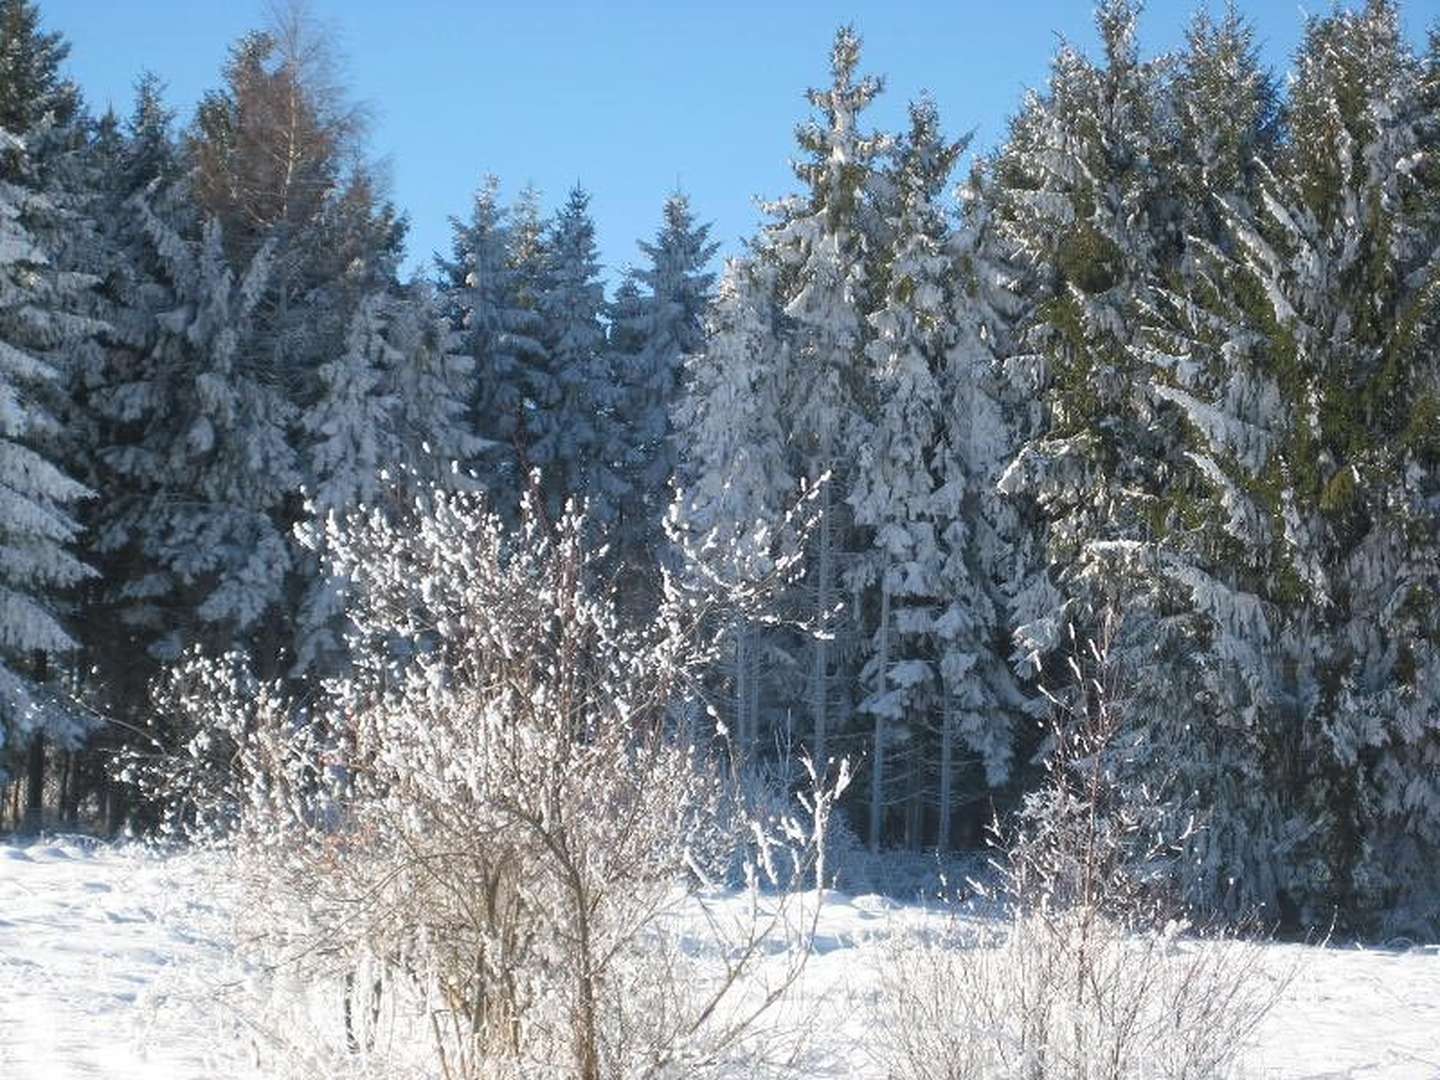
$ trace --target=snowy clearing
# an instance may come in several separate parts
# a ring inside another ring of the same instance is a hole
[[[266,1076],[243,1000],[251,984],[232,956],[228,934],[229,895],[212,856],[155,857],[140,851],[63,837],[22,847],[0,845],[0,1075],[9,1080],[234,1078]],[[1440,946],[1377,950],[1274,945],[1268,950],[1274,972],[1300,966],[1288,995],[1264,1026],[1248,1057],[1246,1075],[1256,1077],[1395,1078],[1440,1077]],[[867,1050],[879,946],[889,933],[936,916],[880,897],[832,893],[821,916],[814,957],[781,1020],[814,1030],[834,1076],[881,1077]]]

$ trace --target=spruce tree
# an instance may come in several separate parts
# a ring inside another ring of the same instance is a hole
[[[516,504],[522,488],[530,483],[532,471],[546,466],[547,440],[552,442],[552,423],[562,397],[549,354],[549,333],[542,304],[547,288],[549,260],[547,225],[541,213],[539,192],[528,184],[519,194],[513,207],[507,238],[507,259],[514,287],[515,309],[523,314],[508,340],[514,356],[515,430],[512,439]]]
[[[622,273],[621,280],[606,308],[607,327],[606,346],[612,370],[629,378],[636,369],[641,355],[646,349],[649,325],[648,306],[637,279],[637,271],[628,265]],[[627,386],[622,397],[622,413],[630,429],[638,428],[631,415],[639,411],[641,398],[638,387]],[[671,420],[667,417],[667,428]]]
[[[299,6],[276,8],[266,29],[246,34],[234,44],[221,73],[221,85],[204,96],[183,143],[199,213],[217,223],[229,269],[236,277],[264,283],[248,315],[244,358],[247,376],[274,406],[265,425],[284,415],[286,450],[298,472],[290,472],[291,487],[268,500],[269,527],[288,540],[306,517],[300,487],[317,488],[329,479],[304,472],[312,432],[332,419],[318,414],[331,408],[324,371],[345,354],[356,315],[373,297],[393,291],[406,224],[386,201],[364,153],[365,115],[348,100],[328,33]],[[285,579],[254,632],[266,671],[294,653],[292,612],[321,584],[321,566],[314,554],[295,547],[285,563]],[[250,274],[261,252],[268,270],[261,278]]]
[[[404,505],[425,489],[471,487],[472,479],[467,464],[481,448],[470,427],[471,359],[460,353],[458,339],[428,285],[417,282],[403,292],[372,293],[354,314],[344,353],[318,370],[324,392],[302,421],[310,437],[306,444],[307,516],[320,522],[365,507]],[[290,674],[332,676],[345,662],[342,582],[320,571],[308,577],[297,609],[295,660]],[[324,528],[303,526],[298,531],[305,548],[319,544]]]
[[[392,297],[388,302],[386,388],[395,405],[392,418],[395,454],[384,466],[403,482],[450,489],[469,488],[484,478],[472,472],[471,462],[490,459],[494,445],[475,433],[472,403],[477,399],[474,359],[441,308],[441,301],[428,283],[416,281]]]
[[[85,615],[80,632],[88,675],[82,688],[92,708],[118,721],[92,742],[91,776],[104,792],[107,828],[118,829],[125,811],[122,789],[109,777],[106,758],[144,726],[150,705],[149,686],[157,670],[147,650],[159,628],[154,601],[145,585],[153,571],[126,521],[136,484],[149,481],[113,468],[114,455],[143,438],[143,417],[156,407],[164,373],[156,369],[151,351],[159,317],[175,301],[135,203],[147,194],[158,203],[179,180],[182,170],[171,135],[172,115],[163,103],[163,86],[154,75],[139,78],[132,110],[125,122],[110,112],[100,120],[87,155],[96,246],[92,272],[100,281],[93,293],[94,312],[104,323],[97,353],[73,381],[82,416],[88,421],[87,481],[102,496],[86,504],[87,557],[100,573],[83,596]]]
[[[393,365],[385,335],[385,298],[377,293],[366,299],[353,317],[344,352],[318,369],[322,395],[301,421],[309,437],[305,445],[305,474],[309,479],[307,513],[321,520],[376,504],[384,492],[384,472],[399,459],[394,437],[394,419],[397,402],[386,383],[386,372]],[[291,674],[300,675],[314,671],[332,676],[343,661],[343,594],[340,582],[323,572],[310,575],[295,614],[296,655]]]
[[[1256,166],[1255,199],[1221,198],[1226,238],[1208,250],[1191,305],[1168,308],[1195,377],[1169,391],[1189,417],[1217,519],[1226,523],[1219,569],[1188,582],[1234,675],[1221,687],[1244,721],[1246,757],[1233,760],[1219,804],[1228,812],[1206,838],[1201,889],[1233,877],[1249,902],[1279,904],[1306,920],[1337,908],[1360,920],[1383,911],[1394,926],[1423,927],[1438,884],[1429,872],[1438,836],[1434,695],[1436,622],[1427,599],[1436,590],[1435,267],[1440,264],[1433,126],[1424,106],[1425,68],[1403,41],[1394,5],[1376,0],[1360,11],[1311,20],[1301,48],[1288,113],[1291,136],[1285,154]]]
[[[625,475],[630,489],[625,501],[625,520],[618,539],[627,565],[643,574],[651,573],[664,544],[662,525],[679,454],[671,423],[679,393],[683,359],[704,347],[703,318],[715,277],[706,270],[719,246],[708,240],[709,226],[695,223],[687,196],[677,193],[665,201],[662,225],[652,242],[639,242],[648,262],[623,282],[611,309],[611,364],[624,389],[619,411],[626,444]]]
[[[452,219],[451,257],[436,259],[440,275],[438,300],[458,337],[458,348],[470,359],[475,397],[469,406],[474,434],[487,442],[475,463],[478,480],[489,491],[490,504],[509,521],[517,514],[524,478],[519,462],[522,435],[526,432],[527,373],[542,351],[539,341],[539,317],[531,300],[522,296],[524,277],[522,265],[513,258],[512,247],[521,235],[510,227],[508,210],[499,202],[499,179],[487,176],[475,196],[468,220]]]
[[[1020,763],[1034,744],[1024,721],[1042,714],[1047,705],[1034,691],[1035,655],[1017,644],[1011,628],[1054,617],[1063,603],[1049,576],[1040,523],[1000,490],[999,478],[1026,437],[1036,431],[1039,418],[1033,390],[1034,358],[1015,348],[1017,329],[1025,326],[1027,310],[1021,281],[986,198],[984,165],[978,165],[961,191],[961,221],[950,237],[955,336],[941,373],[948,418],[940,448],[936,518],[947,523],[940,537],[940,595],[945,603],[935,622],[942,693],[937,794],[940,844],[958,836],[973,847],[989,824],[977,788],[1016,790]],[[962,820],[955,817],[962,805],[972,808]],[[957,790],[956,784],[968,778],[970,786]]]
[[[606,306],[588,194],[577,185],[551,224],[545,246],[545,272],[537,306],[554,397],[549,409],[537,401],[534,414],[540,431],[527,447],[532,465],[541,469],[550,514],[558,516],[568,499],[588,500],[591,520],[604,526],[613,522],[629,489],[622,471],[626,445],[617,412],[620,396],[616,375],[610,368],[601,316]]]
[[[1110,652],[1129,677],[1125,694],[1133,721],[1116,753],[1129,760],[1144,753],[1144,718],[1174,718],[1174,730],[1202,729],[1195,711],[1201,629],[1190,614],[1189,591],[1167,568],[1193,561],[1175,548],[1193,527],[1195,476],[1185,452],[1183,412],[1153,388],[1151,366],[1138,354],[1155,288],[1177,273],[1184,243],[1167,94],[1176,74],[1174,59],[1141,60],[1137,37],[1139,5],[1127,0],[1106,0],[1095,13],[1104,59],[1094,63],[1069,44],[1061,45],[1046,92],[1029,96],[990,172],[991,218],[1005,265],[1015,269],[1019,311],[1006,363],[1011,399],[1034,396],[1042,409],[1037,417],[1016,416],[1025,439],[998,481],[1019,516],[1040,531],[1049,582],[1022,570],[1011,598],[1018,663],[1057,693],[1083,694],[1063,662],[1072,626],[1080,639],[1099,633],[1104,609],[1123,614]]]
[[[70,707],[48,682],[54,662],[77,647],[63,621],[77,585],[93,572],[78,557],[78,526],[72,514],[88,491],[76,477],[86,474],[82,425],[71,423],[77,408],[71,390],[91,353],[98,324],[88,316],[93,278],[77,270],[87,224],[81,217],[73,157],[84,140],[84,125],[78,90],[59,71],[69,47],[59,33],[41,31],[37,6],[24,0],[0,1],[0,216],[0,504],[0,687],[0,751],[13,755],[27,748],[27,820],[38,826],[45,778],[47,739],[75,748],[89,726],[81,711]]]
[[[62,126],[76,118],[80,105],[78,87],[61,76],[61,66],[69,55],[70,46],[60,32],[41,30],[39,7],[31,0],[0,0],[0,38],[5,59],[0,86],[0,127],[15,136],[23,137],[35,130],[49,117]],[[7,147],[7,154],[16,151],[16,147]]]
[[[1185,457],[1170,480],[1178,528],[1170,528],[1157,562],[1160,572],[1183,591],[1168,623],[1189,642],[1184,658],[1167,669],[1170,686],[1151,682],[1150,693],[1134,703],[1134,736],[1145,752],[1131,754],[1131,769],[1157,790],[1163,785],[1186,797],[1173,803],[1171,833],[1187,836],[1178,866],[1186,893],[1202,904],[1228,904],[1234,909],[1276,903],[1275,864],[1266,850],[1292,847],[1293,835],[1274,805],[1263,703],[1272,699],[1278,656],[1268,643],[1267,588],[1271,524],[1253,483],[1269,465],[1281,416],[1278,392],[1258,334],[1244,311],[1249,287],[1231,261],[1236,242],[1230,219],[1250,220],[1259,201],[1258,181],[1279,150],[1275,91],[1258,58],[1252,29],[1231,10],[1219,24],[1199,15],[1191,26],[1171,93],[1178,122],[1173,173],[1184,214],[1184,250],[1175,272],[1153,284],[1143,333],[1131,348],[1154,398],[1177,408],[1186,420],[1180,434]],[[1205,818],[1202,830],[1185,828],[1198,812]],[[1223,84],[1229,95],[1222,103],[1214,96]]]
[[[1052,567],[1077,616],[1098,603],[1123,602],[1137,609],[1129,626],[1139,632],[1141,610],[1165,607],[1148,561],[1170,511],[1164,501],[1175,458],[1175,418],[1145,394],[1129,350],[1139,331],[1141,306],[1171,256],[1173,204],[1162,167],[1166,151],[1158,111],[1169,63],[1140,61],[1136,36],[1138,6],[1126,0],[1106,0],[1096,15],[1106,59],[1098,66],[1066,43],[1055,58],[1048,91],[1029,98],[996,165],[995,195],[1013,258],[1035,268],[1030,287],[1036,294],[1020,332],[1019,351],[1036,353],[1043,376],[1044,426],[1021,449],[1001,481],[1006,492],[1033,500],[1045,518]],[[1017,631],[1042,653],[1059,645],[1058,623],[1050,619],[1042,626],[1020,626]]]
[[[835,750],[832,740],[846,727],[858,688],[854,626],[859,614],[854,604],[843,620],[839,615],[845,576],[856,568],[854,556],[859,544],[847,505],[853,463],[869,433],[865,350],[871,334],[866,320],[875,294],[872,239],[879,227],[875,193],[877,159],[886,147],[887,137],[861,130],[861,115],[883,87],[880,78],[858,75],[861,40],[851,27],[839,29],[831,51],[831,83],[806,95],[818,114],[796,131],[803,157],[793,166],[806,191],[771,205],[772,221],[757,242],[756,251],[774,265],[793,377],[780,404],[794,460],[791,472],[820,487],[806,582],[812,625],[805,693],[796,704],[809,714],[809,752],[823,765]]]
[[[869,840],[872,850],[879,850],[889,800],[887,762],[892,744],[917,748],[924,740],[927,717],[939,697],[933,637],[941,603],[941,534],[953,525],[961,507],[943,507],[938,495],[946,483],[942,438],[949,416],[942,383],[948,352],[959,335],[953,321],[953,269],[947,249],[949,225],[938,201],[965,143],[945,140],[934,103],[926,99],[910,105],[910,131],[896,144],[890,177],[895,209],[889,223],[890,246],[884,253],[886,290],[881,307],[868,318],[876,334],[866,350],[872,365],[873,426],[861,452],[849,498],[856,523],[871,532],[872,550],[861,557],[862,572],[851,575],[879,593],[870,660],[864,672],[868,692],[859,708],[871,716]],[[911,771],[922,771],[927,763],[915,760]]]
[[[252,647],[265,671],[278,673],[284,645],[274,634],[256,635],[284,607],[286,575],[293,557],[281,507],[301,486],[300,464],[288,439],[297,415],[255,349],[251,319],[266,285],[268,248],[257,250],[245,276],[238,278],[230,269],[218,222],[199,226],[183,185],[131,204],[144,223],[158,282],[166,289],[143,360],[143,375],[121,399],[134,436],[106,451],[107,466],[123,480],[107,542],[115,548],[133,544],[147,572],[126,587],[130,598],[147,603],[152,655],[168,661],[193,644],[212,650]]]
[[[65,282],[24,227],[27,212],[39,197],[8,179],[0,179],[0,741],[7,755],[31,747],[30,809],[38,809],[37,765],[43,781],[43,738],[74,743],[85,727],[42,686],[50,659],[72,651],[77,645],[63,625],[63,594],[92,572],[75,556],[75,545],[79,530],[72,508],[90,492],[60,469],[49,456],[61,440],[53,405],[63,384],[64,349],[89,329],[85,321],[76,325],[63,309],[69,301]],[[19,139],[0,128],[0,153],[19,171],[25,148]]]
[[[683,393],[675,408],[674,427],[683,434],[676,522],[698,541],[693,553],[703,564],[690,570],[738,587],[762,583],[773,571],[772,544],[792,553],[798,540],[788,525],[785,508],[793,501],[802,478],[791,471],[796,463],[789,448],[785,412],[795,377],[792,354],[782,334],[773,265],[765,261],[730,260],[705,321],[705,346],[684,358]],[[786,716],[785,672],[791,661],[777,644],[778,632],[744,613],[726,613],[727,623],[717,629],[729,637],[728,660],[721,674],[726,705],[722,711],[739,767],[757,763],[768,737]]]

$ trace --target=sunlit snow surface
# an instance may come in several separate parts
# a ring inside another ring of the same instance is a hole
[[[0,1077],[11,1080],[216,1078],[255,1075],[242,1067],[244,1042],[235,1020],[217,1012],[210,991],[237,979],[227,939],[228,913],[225,897],[203,859],[192,856],[156,859],[136,849],[115,849],[63,838],[23,847],[0,845]]]
[[[0,845],[0,1079],[15,1080],[224,1078],[257,1077],[257,1037],[241,1007],[250,975],[233,960],[228,938],[229,894],[213,856],[159,857],[62,838],[24,847]],[[1270,951],[1276,971],[1301,964],[1291,991],[1261,1031],[1245,1073],[1252,1077],[1440,1078],[1440,948],[1368,951],[1276,945]],[[789,1021],[814,1026],[834,1076],[883,1076],[866,1051],[876,951],[887,932],[934,916],[875,897],[833,893],[822,912],[815,953],[789,1010]]]

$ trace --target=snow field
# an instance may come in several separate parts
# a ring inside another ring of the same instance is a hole
[[[235,1080],[266,1077],[267,1042],[276,1032],[256,1028],[256,1018],[268,1014],[259,996],[267,985],[298,996],[305,990],[259,979],[236,961],[230,929],[233,895],[214,856],[193,854],[158,858],[139,849],[64,838],[23,846],[0,846],[0,1077],[4,1080]],[[1393,949],[1327,948],[1279,944],[1267,947],[1266,966],[1271,973],[1298,972],[1287,993],[1248,1049],[1243,1075],[1258,1080],[1421,1080],[1440,1076],[1440,946]],[[804,1036],[804,1059],[812,1075],[882,1080],[885,1071],[874,1055],[879,962],[890,934],[927,925],[936,914],[873,895],[829,894],[820,915],[813,954],[789,999],[766,1019],[778,1048],[795,1035]],[[813,901],[813,893],[791,908],[791,917],[802,917]],[[778,973],[788,958],[778,954],[770,959]]]
[[[199,856],[151,857],[137,849],[113,848],[63,838],[23,847],[0,845],[0,1076],[8,1080],[65,1080],[94,1077],[109,1080],[211,1080],[254,1075],[238,1066],[243,1045],[237,1023],[217,1006],[216,991],[237,980],[228,933],[229,908],[222,884]]]

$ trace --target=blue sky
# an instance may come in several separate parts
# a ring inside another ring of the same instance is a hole
[[[603,260],[612,274],[640,257],[634,241],[654,234],[665,194],[682,186],[726,253],[735,252],[760,219],[753,200],[792,191],[793,126],[808,114],[802,91],[825,80],[828,45],[836,25],[852,21],[866,39],[865,69],[887,75],[887,89],[871,121],[886,128],[902,127],[906,100],[929,88],[952,132],[975,129],[977,149],[997,144],[1026,87],[1043,86],[1049,58],[1061,36],[1094,49],[1089,0],[1026,0],[1022,2],[794,3],[607,0],[603,3],[313,0],[313,12],[339,31],[352,93],[373,110],[372,152],[387,164],[392,197],[410,216],[409,266],[427,265],[431,251],[448,249],[448,215],[464,213],[480,175],[495,172],[509,195],[533,181],[553,207],[578,179],[591,191]],[[133,80],[146,67],[163,77],[183,121],[205,89],[215,86],[228,43],[265,19],[260,0],[39,0],[46,25],[72,40],[70,68],[94,108],[128,111]],[[1241,0],[1262,38],[1266,59],[1283,73],[1298,42],[1304,13],[1328,11],[1331,0]],[[1151,0],[1141,32],[1144,49],[1152,54],[1179,45],[1195,0]],[[1416,42],[1440,14],[1440,0],[1411,0],[1403,6],[1407,30]]]

